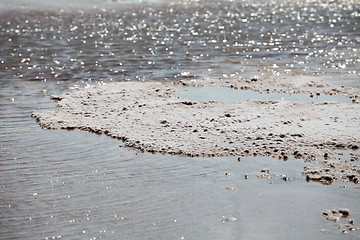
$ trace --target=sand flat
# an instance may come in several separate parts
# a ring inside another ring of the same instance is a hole
[[[332,103],[295,103],[284,101],[260,101],[250,100],[242,102],[224,103],[210,101],[206,102],[198,102],[181,99],[176,88],[157,82],[118,82],[76,90],[59,97],[60,100],[55,110],[33,113],[33,117],[37,119],[42,127],[52,129],[79,129],[99,133],[103,133],[115,138],[123,140],[125,146],[134,148],[142,151],[193,156],[271,156],[285,159],[291,155],[308,160],[314,160],[316,156],[329,155],[336,149],[358,149],[360,145],[360,133],[359,129],[360,115],[360,104]]]

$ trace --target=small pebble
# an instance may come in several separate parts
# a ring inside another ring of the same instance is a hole
[[[348,217],[350,214],[348,209],[339,209],[339,211],[338,212],[342,214],[344,218]]]

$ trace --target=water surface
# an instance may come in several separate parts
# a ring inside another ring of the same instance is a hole
[[[123,2],[93,1],[87,3],[93,7],[82,10],[72,9],[59,10],[56,6],[46,11],[28,10],[11,10],[0,14],[0,77],[28,81],[105,81],[123,79],[130,80],[173,79],[204,77],[234,78],[261,77],[272,75],[297,74],[320,75],[329,81],[351,86],[360,86],[359,47],[360,37],[359,33],[360,5],[357,1],[235,1],[163,2],[159,3],[149,2],[133,5],[127,5]]]
[[[268,92],[270,93],[262,92],[257,92],[250,90],[245,90],[233,89],[226,87],[211,86],[193,87],[189,87],[176,85],[175,87],[180,90],[180,96],[185,99],[193,101],[210,101],[225,102],[229,103],[234,102],[242,102],[247,100],[268,101],[280,101],[301,102],[306,103],[329,102],[337,102],[352,103],[352,99],[345,96],[339,95],[323,95],[312,97],[308,94],[302,93],[292,94],[288,93]],[[272,91],[282,89],[279,87],[272,87]]]

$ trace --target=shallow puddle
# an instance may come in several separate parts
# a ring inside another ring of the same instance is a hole
[[[283,100],[293,102],[313,103],[324,102],[338,102],[351,103],[351,99],[341,95],[327,95],[323,94],[312,98],[309,94],[299,93],[300,94],[280,93],[274,92],[274,90],[280,90],[281,88],[271,87],[269,93],[262,92],[264,93],[257,92],[250,90],[245,90],[233,89],[226,87],[213,86],[193,87],[189,87],[176,85],[175,87],[180,90],[181,97],[193,101],[209,101],[224,102],[228,103],[231,102],[240,102],[245,101],[250,99],[254,100],[263,101],[274,101]]]

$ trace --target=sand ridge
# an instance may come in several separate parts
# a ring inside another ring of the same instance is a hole
[[[360,115],[360,104],[332,103],[293,103],[285,101],[261,101],[249,100],[244,102],[224,103],[210,101],[206,102],[197,102],[181,99],[177,89],[158,82],[118,82],[76,90],[63,95],[56,97],[59,101],[55,110],[32,113],[42,127],[50,129],[78,129],[105,134],[123,141],[125,146],[148,152],[194,156],[271,156],[286,160],[290,155],[312,161],[318,156],[331,155],[335,149],[348,149],[357,150],[360,145],[360,133],[359,129]]]

